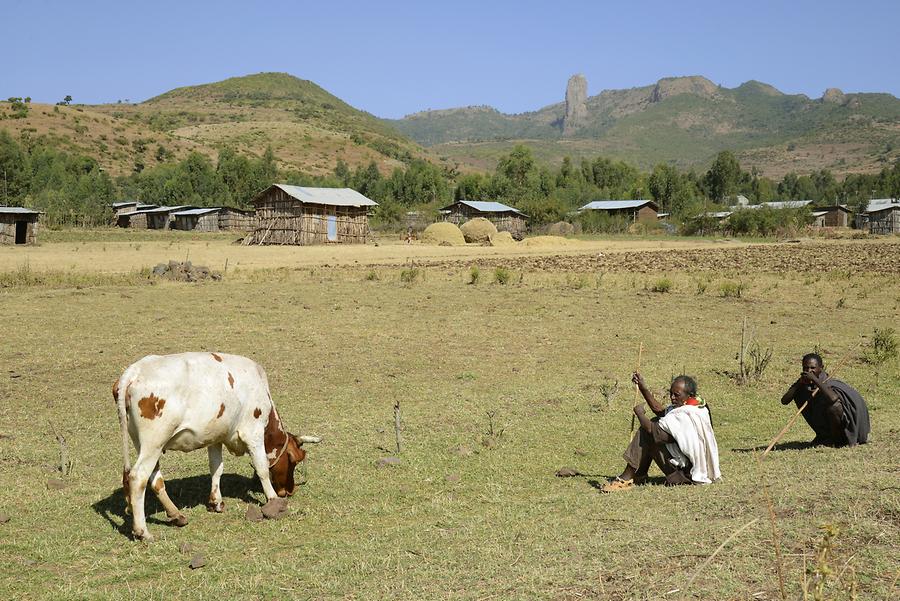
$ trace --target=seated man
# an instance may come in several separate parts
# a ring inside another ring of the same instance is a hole
[[[799,409],[808,400],[808,404],[801,414],[815,433],[812,445],[853,446],[866,443],[870,429],[870,424],[867,406],[861,394],[848,384],[828,376],[824,369],[822,358],[817,353],[809,353],[802,358],[802,372],[800,376],[783,395],[781,401],[784,406],[794,401]]]
[[[623,456],[626,462],[626,469],[612,481],[603,486],[602,492],[613,492],[627,490],[645,481],[651,462],[655,462],[665,475],[667,485],[710,483],[720,478],[717,443],[713,432],[710,412],[704,401],[697,396],[697,386],[693,378],[682,374],[672,381],[669,392],[671,404],[665,408],[657,402],[639,374],[634,372],[632,380],[638,387],[645,400],[657,417],[651,420],[646,416],[642,405],[635,406],[634,412],[641,425]]]

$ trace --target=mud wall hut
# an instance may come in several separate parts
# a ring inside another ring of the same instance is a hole
[[[0,244],[20,245],[25,244],[34,244],[37,240],[38,223],[40,212],[25,208],[0,206]]]
[[[174,213],[196,208],[188,205],[178,206],[169,207],[165,206],[141,211],[146,215],[147,223],[146,225],[147,229],[162,229],[164,230],[171,229],[174,223]]]
[[[459,225],[473,218],[482,217],[492,222],[498,231],[509,231],[516,239],[521,239],[527,231],[527,215],[510,206],[497,202],[460,200],[441,209],[442,220]]]
[[[146,211],[150,209],[155,209],[158,205],[138,204],[130,210],[116,210],[114,205],[114,209],[116,213],[114,217],[114,222],[117,227],[139,229],[147,229],[147,218]]]
[[[274,184],[253,198],[252,203],[256,210],[256,224],[252,233],[245,238],[244,244],[272,245],[306,245],[332,243],[365,243],[370,236],[368,213],[378,203],[349,188],[317,188],[296,186],[284,184]]]

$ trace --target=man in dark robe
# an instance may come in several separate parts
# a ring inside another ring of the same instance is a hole
[[[815,433],[812,445],[845,446],[854,446],[867,443],[870,428],[869,415],[865,401],[858,391],[846,383],[828,376],[824,369],[822,358],[817,353],[811,353],[804,356],[802,362],[802,373],[796,382],[786,391],[781,400],[782,404],[787,405],[793,400],[799,409],[805,401],[809,403],[801,414]]]

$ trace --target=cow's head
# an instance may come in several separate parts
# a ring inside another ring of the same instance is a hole
[[[302,441],[296,436],[292,434],[288,434],[285,450],[270,467],[270,478],[277,495],[281,497],[291,496],[296,491],[296,485],[294,477],[294,472],[298,464],[304,460],[307,452],[302,448]]]

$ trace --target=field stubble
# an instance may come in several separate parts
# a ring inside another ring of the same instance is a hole
[[[419,277],[401,283],[399,265],[302,266],[264,270],[243,268],[219,283],[51,282],[23,284],[0,289],[0,309],[6,318],[0,375],[0,480],[0,512],[11,518],[0,526],[0,598],[65,598],[335,598],[778,599],[770,528],[760,485],[769,482],[782,541],[789,596],[798,598],[804,559],[811,564],[822,524],[837,524],[834,566],[842,580],[828,589],[837,598],[850,598],[841,588],[854,580],[862,598],[887,599],[896,573],[900,520],[900,474],[897,470],[900,380],[895,364],[876,379],[853,347],[900,316],[900,286],[883,265],[895,265],[896,243],[815,246],[808,260],[806,244],[697,255],[687,268],[677,249],[600,266],[601,256],[477,257],[416,261]],[[124,538],[117,422],[109,387],[125,366],[144,354],[216,349],[251,356],[266,368],[277,405],[291,430],[326,438],[310,450],[309,476],[284,520],[252,524],[243,520],[245,505],[263,499],[246,458],[226,457],[225,514],[207,514],[208,473],[205,453],[167,454],[162,463],[169,492],[191,521],[183,530],[161,524],[164,514],[155,500],[148,501],[157,542],[146,546]],[[634,397],[628,381],[642,342],[644,376],[657,391],[682,370],[695,376],[713,408],[725,480],[708,488],[645,486],[620,496],[602,496],[596,486],[620,471]],[[856,449],[801,448],[812,432],[798,423],[759,469],[753,451],[768,442],[793,413],[776,401],[796,376],[800,356],[816,347],[832,362],[853,350],[838,376],[857,386],[871,404],[872,443]],[[731,380],[744,317],[753,336],[774,351],[771,366],[754,385],[738,386]],[[378,468],[375,461],[393,452],[393,403],[401,400],[404,443],[400,465]],[[470,265],[507,267],[512,276],[506,284],[470,280]],[[59,457],[50,422],[65,436],[75,473],[65,478],[54,471]],[[760,518],[719,553],[686,591],[687,580],[722,541],[754,518]],[[207,566],[191,571],[184,543],[206,555]],[[719,294],[721,281],[741,281],[740,298]],[[563,465],[587,475],[562,480],[553,475]],[[485,447],[490,411],[500,436]],[[620,387],[608,404],[601,393],[614,380]],[[652,291],[661,275],[671,282],[665,293]],[[49,479],[63,479],[64,490],[47,489]],[[228,252],[230,247],[214,242],[211,251]]]

